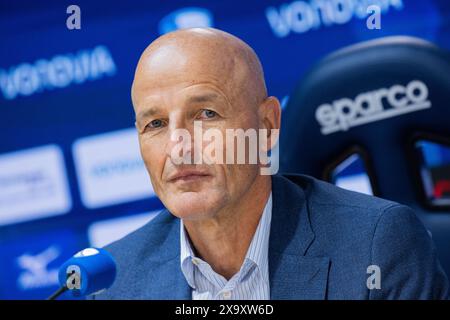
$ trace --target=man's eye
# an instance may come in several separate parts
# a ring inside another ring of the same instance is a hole
[[[156,119],[154,120],[153,120],[146,126],[152,129],[154,129],[159,128],[163,126],[163,124],[162,120]]]
[[[216,117],[217,113],[214,111],[208,109],[204,109],[201,114],[201,118],[205,118],[208,119]]]

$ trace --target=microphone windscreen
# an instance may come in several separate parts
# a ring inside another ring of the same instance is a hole
[[[96,248],[88,248],[81,251],[76,254],[62,265],[59,270],[59,281],[61,286],[67,286],[73,295],[77,297],[90,295],[104,290],[110,287],[114,282],[116,275],[116,264],[111,254],[104,249]]]

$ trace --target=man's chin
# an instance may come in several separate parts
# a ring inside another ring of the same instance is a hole
[[[176,216],[181,219],[194,220],[202,219],[211,215],[216,211],[218,206],[219,206],[218,201],[213,201],[211,193],[207,195],[207,192],[186,192],[176,195],[171,198],[166,206],[172,214]]]

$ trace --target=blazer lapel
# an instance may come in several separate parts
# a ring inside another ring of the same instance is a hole
[[[147,287],[153,292],[147,292],[145,296],[147,297],[151,296],[150,299],[163,300],[192,300],[191,289],[181,272],[179,256],[160,265],[153,270],[153,280],[156,285]],[[164,281],[160,281],[160,279],[164,279]]]
[[[278,176],[272,176],[272,191],[273,201],[271,229],[269,243],[269,275],[271,299],[298,299],[302,300],[311,299],[325,299],[330,261],[329,257],[315,257],[306,255],[307,250],[314,240],[314,234],[310,222],[306,196],[302,188],[285,178]]]
[[[170,230],[166,231],[167,237],[163,241],[164,245],[155,246],[159,248],[140,262],[136,277],[140,277],[142,285],[140,289],[136,294],[135,299],[178,300],[188,300],[192,298],[191,293],[191,289],[184,277],[180,267],[180,245],[179,224],[180,222],[178,218],[173,217],[173,220],[167,226]]]

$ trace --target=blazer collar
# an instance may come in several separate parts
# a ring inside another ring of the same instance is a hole
[[[307,251],[313,242],[315,237],[310,221],[310,214],[308,206],[308,197],[303,188],[290,180],[281,176],[272,176],[272,185],[273,205],[271,229],[269,244],[269,275],[271,299],[325,299],[328,275],[329,257],[316,257],[307,255]]]

